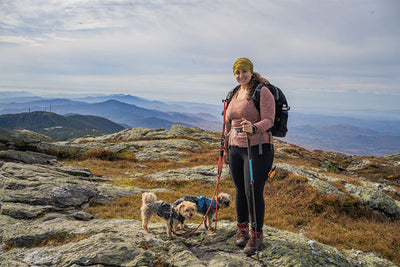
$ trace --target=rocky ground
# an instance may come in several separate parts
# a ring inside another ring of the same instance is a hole
[[[186,157],[182,149],[194,151],[205,145],[218,147],[218,137],[215,133],[177,126],[170,130],[128,129],[116,134],[95,138],[78,139],[71,142],[53,143],[48,138],[26,131],[14,132],[0,131],[0,202],[1,206],[0,223],[0,266],[7,266],[286,266],[394,266],[396,265],[373,254],[359,251],[341,251],[309,239],[305,235],[278,230],[264,226],[265,236],[262,250],[256,255],[247,258],[234,244],[235,222],[219,221],[216,234],[210,235],[202,228],[190,237],[180,236],[173,240],[168,239],[165,233],[165,225],[158,223],[150,223],[153,234],[142,231],[140,220],[114,219],[105,220],[95,219],[85,211],[92,201],[103,202],[126,195],[139,194],[146,191],[140,188],[118,187],[105,183],[108,178],[94,176],[90,170],[61,165],[57,158],[40,152],[60,150],[72,150],[79,153],[98,148],[106,148],[116,152],[126,150],[132,151],[139,162],[150,159],[165,158],[172,160],[181,160]],[[287,172],[306,177],[307,181],[324,194],[349,194],[360,199],[365,205],[394,219],[400,218],[400,203],[397,196],[398,178],[372,181],[359,176],[356,171],[371,165],[387,164],[391,168],[400,169],[400,155],[392,155],[382,160],[324,152],[309,152],[277,140],[276,147],[276,158],[305,157],[310,163],[314,162],[317,153],[326,160],[317,166],[299,166],[289,163],[278,163],[276,167]],[[150,174],[150,179],[189,179],[198,179],[204,182],[213,182],[216,174],[215,166],[200,166]],[[325,169],[344,172],[358,179],[357,183],[328,174]]]

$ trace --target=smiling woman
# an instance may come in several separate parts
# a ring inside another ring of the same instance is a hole
[[[273,141],[271,131],[266,131],[273,126],[275,114],[275,104],[273,95],[265,85],[269,82],[253,71],[253,63],[247,58],[239,58],[234,62],[233,69],[234,76],[239,84],[236,88],[226,110],[225,117],[226,128],[224,146],[225,153],[224,158],[225,163],[229,164],[231,177],[236,189],[236,205],[238,232],[235,239],[236,245],[241,246],[245,245],[244,252],[249,255],[253,254],[260,248],[263,238],[263,225],[265,209],[265,204],[263,195],[266,178],[272,166],[274,155]],[[251,97],[256,89],[261,84],[260,95],[260,110],[257,109]],[[251,234],[249,239],[249,217],[251,220]]]

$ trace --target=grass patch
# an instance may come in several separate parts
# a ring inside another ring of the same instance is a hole
[[[55,156],[59,159],[67,159],[82,160],[83,158],[81,154],[77,150],[73,149],[67,149],[69,150],[63,149],[43,149],[38,152],[40,152],[46,154]]]
[[[170,203],[174,203],[178,199],[186,195],[206,196],[210,198],[213,196],[215,189],[215,184],[202,183],[197,181],[178,181],[174,180],[156,181],[142,178],[137,181],[137,187],[145,189],[166,188],[171,189],[171,191],[165,192],[155,192],[158,200],[162,200]],[[97,218],[127,218],[140,220],[140,208],[142,204],[141,194],[134,194],[129,196],[125,196],[103,204],[94,204],[86,210]],[[230,220],[232,221],[236,220],[236,213],[234,207],[233,202],[230,208],[218,210],[218,219]],[[219,192],[224,192],[234,196],[234,189],[231,180],[228,178],[220,182],[219,188]],[[199,216],[193,222],[199,222],[203,218]]]
[[[108,150],[104,149],[96,149],[92,150],[89,150],[84,153],[84,157],[88,159],[98,159],[108,161],[115,161],[123,158],[119,156],[119,154],[113,151]]]
[[[387,166],[387,160],[383,158],[371,158],[372,163],[368,164],[362,168],[354,171],[356,173],[361,176],[366,178],[374,182],[385,183],[392,186],[396,186],[400,187],[400,165],[394,166]]]
[[[93,157],[84,159],[68,159],[63,161],[67,164],[78,167],[86,167],[90,169],[95,176],[121,177],[130,178],[124,173],[140,173],[144,175],[150,174],[156,172],[164,171],[172,169],[195,167],[201,165],[215,165],[217,169],[218,156],[219,157],[218,151],[206,150],[201,153],[190,153],[190,155],[185,161],[172,161],[164,159],[140,162],[125,157],[119,160],[111,161],[97,157]]]
[[[331,162],[329,162],[326,167],[327,171],[333,173],[339,173],[339,170],[336,166],[336,165]]]

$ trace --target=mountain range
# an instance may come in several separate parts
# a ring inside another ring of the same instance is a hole
[[[177,124],[209,130],[217,130],[217,128],[221,128],[217,118],[206,112],[200,113],[187,113],[189,108],[177,105],[170,105],[156,101],[150,101],[127,95],[125,103],[114,99],[115,98],[119,99],[121,97],[110,95],[110,99],[100,98],[100,102],[93,102],[94,97],[88,98],[91,102],[85,102],[80,100],[60,99],[46,99],[27,102],[20,102],[4,103],[0,104],[0,114],[11,114],[36,111],[50,111],[59,114],[66,114],[73,113],[85,115],[92,115],[104,117],[128,128],[146,127],[147,128],[164,128],[169,129],[173,124]],[[128,102],[132,103],[134,99],[137,99],[136,103],[142,106],[126,103]],[[155,106],[160,109],[152,109]],[[198,111],[193,109],[193,112]]]
[[[222,106],[192,102],[166,102],[149,100],[135,96],[122,94],[75,97],[68,99],[38,97],[31,95],[14,95],[10,93],[0,99],[0,114],[12,114],[39,111],[49,111],[62,115],[75,114],[100,116],[127,128],[143,127],[148,128],[163,128],[168,129],[175,124],[192,127],[196,127],[207,130],[218,131],[222,130]],[[295,103],[290,103],[291,107],[289,118],[289,133],[283,140],[311,149],[328,150],[351,154],[382,156],[389,154],[400,153],[400,119],[373,118],[369,119],[351,114],[345,116],[341,115],[325,115],[323,110],[309,114],[296,111]]]
[[[344,124],[342,125],[307,125],[290,128],[290,131],[285,139],[288,142],[299,145],[310,150],[316,149],[342,152],[347,154],[364,155],[375,155],[380,156],[398,153],[400,152],[400,135],[391,135],[364,128]]]
[[[63,116],[51,112],[35,111],[36,112],[13,114],[0,115],[0,127],[11,129],[27,129],[50,137],[55,141],[63,141],[68,139],[90,135],[97,136],[105,134],[108,134],[120,131],[124,129],[124,127],[109,120],[101,117],[88,115],[71,115]]]

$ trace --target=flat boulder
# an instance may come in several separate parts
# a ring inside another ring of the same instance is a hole
[[[5,150],[4,151],[0,151],[0,159],[6,161],[11,161],[9,160],[31,164],[56,164],[57,162],[57,157],[36,152],[28,151],[27,151]]]
[[[91,174],[90,170],[86,169],[74,168],[70,166],[60,166],[29,164],[10,162],[3,162],[0,166],[0,184],[2,185],[0,197],[0,210],[2,214],[18,219],[29,220],[40,217],[44,214],[54,211],[62,212],[73,214],[87,207],[90,201],[95,200],[102,202],[109,201],[114,198],[144,191],[134,188],[114,186],[104,183],[105,179],[100,177],[96,177]],[[78,213],[75,217],[86,220],[88,217]]]

